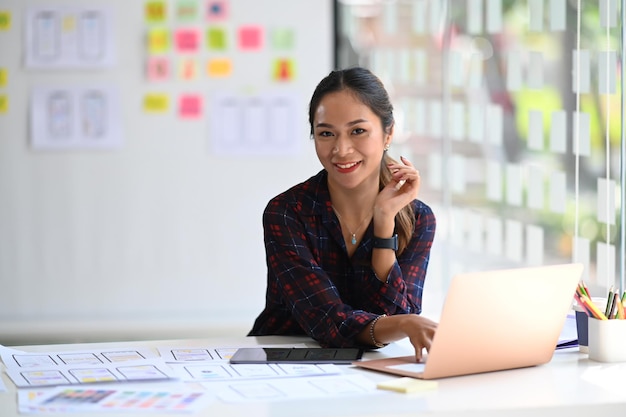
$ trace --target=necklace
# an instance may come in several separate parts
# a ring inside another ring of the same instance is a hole
[[[367,219],[369,219],[371,215],[371,213],[370,213],[362,220],[355,232],[352,232],[346,223],[344,221],[344,224],[348,230],[351,236],[351,242],[354,246],[357,242],[356,235]],[[334,206],[331,206],[333,210],[337,216],[341,223],[343,221],[341,216]]]

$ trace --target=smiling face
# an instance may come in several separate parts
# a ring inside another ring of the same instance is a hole
[[[354,189],[360,186],[371,186],[378,187],[380,171],[380,166],[385,146],[391,142],[391,134],[384,132],[380,118],[353,93],[349,90],[343,90],[327,94],[320,100],[314,114],[313,131],[315,145],[318,158],[328,173],[329,186],[335,186],[348,189]]]

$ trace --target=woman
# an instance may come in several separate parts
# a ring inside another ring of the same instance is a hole
[[[381,347],[390,342],[408,337],[414,347],[417,361],[422,358],[422,349],[429,350],[437,324],[420,315],[423,286],[435,229],[435,218],[430,208],[417,199],[420,183],[419,173],[406,158],[397,163],[387,155],[394,129],[393,108],[382,82],[367,69],[357,67],[332,72],[318,84],[309,105],[309,121],[317,155],[324,169],[314,176],[272,199],[265,208],[263,219],[268,277],[265,308],[254,323],[250,336],[307,334],[324,346],[340,347],[363,346]]]

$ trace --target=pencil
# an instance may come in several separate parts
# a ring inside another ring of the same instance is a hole
[[[617,303],[617,318],[621,320],[624,320],[625,316],[624,318],[624,304],[622,304],[622,300],[618,300]]]
[[[592,316],[593,318],[593,314],[588,307],[584,305],[580,298],[581,296],[578,292],[574,294],[575,299],[577,303],[583,311],[587,316]]]
[[[588,297],[584,295],[580,297],[582,303],[591,311],[593,316],[598,319],[601,320],[607,320],[607,318],[605,314],[595,306],[595,305]]]
[[[621,302],[616,301],[618,300],[618,298],[617,293],[615,293],[612,298],[611,308],[608,316],[607,317],[611,319],[616,317],[616,312],[617,304]]]
[[[611,287],[608,294],[607,302],[604,315],[608,317],[606,318],[610,318],[610,316],[611,310],[613,306],[613,301],[615,294],[614,296],[613,286],[611,286]]]

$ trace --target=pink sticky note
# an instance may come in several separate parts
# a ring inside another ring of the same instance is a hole
[[[263,33],[261,26],[243,26],[239,28],[238,33],[239,47],[243,50],[248,50],[248,51],[260,49],[262,47]]]
[[[196,60],[192,58],[188,58],[186,59],[182,59],[179,61],[178,72],[180,79],[190,81],[188,80],[193,80],[197,78],[198,74],[198,64]]]
[[[179,116],[184,119],[196,119],[200,118],[202,110],[202,96],[195,94],[186,94],[180,96],[179,101]]]
[[[228,15],[228,1],[224,0],[208,0],[206,4],[206,17],[208,21],[218,21],[227,19]]]
[[[147,75],[149,81],[161,81],[165,80],[169,78],[171,73],[169,59],[164,57],[152,57],[148,59],[147,68]]]
[[[176,47],[179,53],[192,53],[197,52],[199,48],[200,38],[200,32],[196,29],[178,29],[175,33],[175,41]]]

